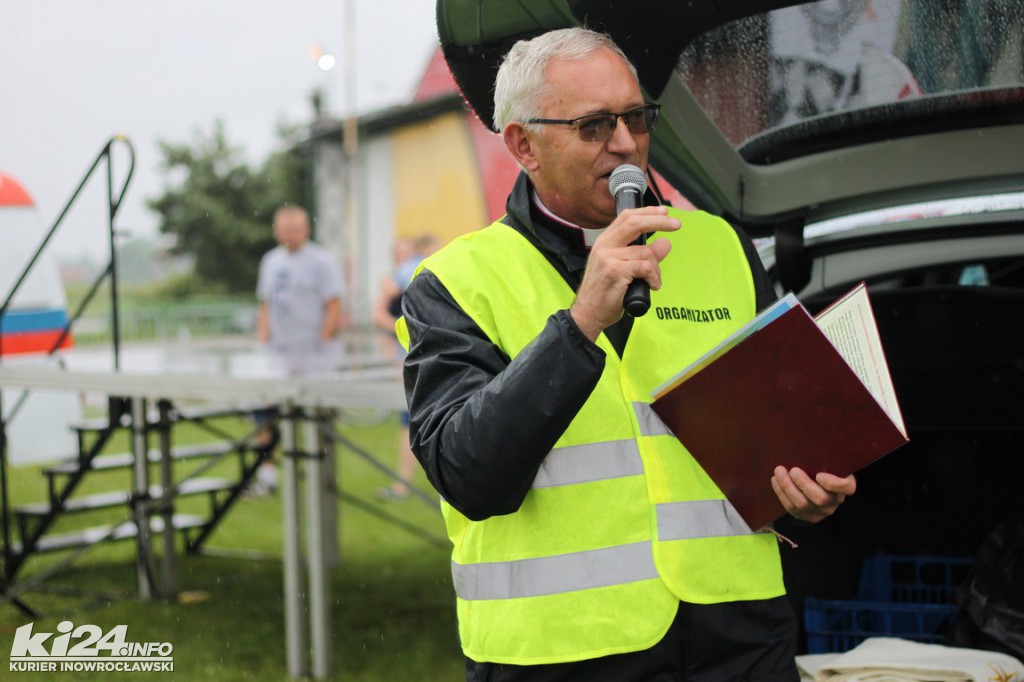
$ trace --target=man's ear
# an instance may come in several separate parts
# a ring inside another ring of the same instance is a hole
[[[538,164],[529,135],[521,123],[517,122],[512,122],[506,125],[502,133],[503,139],[510,152],[520,167],[527,171],[537,170]]]

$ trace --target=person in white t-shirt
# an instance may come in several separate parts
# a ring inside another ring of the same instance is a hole
[[[328,251],[310,240],[310,223],[308,213],[297,205],[287,204],[278,209],[274,216],[274,235],[279,245],[264,255],[260,262],[257,295],[259,302],[257,328],[259,340],[268,345],[278,368],[290,376],[311,376],[334,369],[342,357],[339,335],[342,319],[341,299],[343,288],[338,263]]]
[[[270,363],[275,372],[288,377],[316,377],[337,368],[342,359],[342,344],[339,335],[343,320],[342,297],[344,291],[338,263],[326,249],[310,240],[310,220],[308,212],[298,205],[284,204],[274,213],[273,230],[278,246],[265,254],[260,261],[257,289],[258,306],[257,329],[258,340],[270,350]],[[256,490],[268,492],[276,490],[276,470],[268,459],[258,471]],[[269,443],[271,439],[269,427],[261,437]],[[261,414],[256,418],[268,423],[270,415]]]

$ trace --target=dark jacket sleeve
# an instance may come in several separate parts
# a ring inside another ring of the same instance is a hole
[[[447,502],[470,519],[477,520],[515,512],[526,497],[542,461],[594,390],[604,366],[604,353],[582,334],[565,309],[552,315],[541,332],[513,361],[491,342],[431,272],[423,271],[415,278],[403,298],[403,311],[410,335],[410,346],[404,369],[405,389],[409,405],[411,445],[429,480]]]

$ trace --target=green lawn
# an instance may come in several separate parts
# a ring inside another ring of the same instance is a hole
[[[287,680],[283,608],[281,499],[276,496],[241,500],[207,543],[209,554],[182,556],[180,568],[181,591],[177,599],[138,600],[132,542],[112,543],[90,549],[69,566],[20,596],[39,613],[33,632],[57,632],[57,623],[94,624],[106,632],[117,625],[128,625],[127,642],[167,642],[173,646],[174,672],[162,676],[193,680]],[[346,448],[338,448],[338,485],[343,493],[363,500],[370,508],[393,514],[429,540],[344,500],[339,503],[340,564],[331,574],[334,679],[359,681],[456,680],[464,678],[463,660],[458,648],[447,550],[439,510],[412,497],[396,502],[377,501],[373,491],[387,483],[385,476]],[[397,418],[389,418],[378,424],[362,418],[342,429],[345,436],[390,466],[397,446]],[[45,494],[44,479],[34,467],[10,470],[10,493],[13,503],[42,500]],[[154,674],[10,672],[4,660],[0,679],[119,680],[152,679]],[[0,651],[8,658],[16,629],[31,620],[9,604],[0,604]],[[83,489],[102,490],[129,483],[127,470],[93,475]],[[26,581],[69,555],[57,553],[32,558],[18,578]],[[122,510],[60,521],[63,528],[125,517]],[[206,504],[203,498],[182,499],[183,511]],[[242,420],[229,427],[239,434],[248,428]],[[179,474],[195,464],[181,464]],[[421,473],[417,482],[426,487]]]

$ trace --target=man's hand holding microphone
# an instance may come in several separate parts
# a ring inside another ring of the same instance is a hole
[[[646,235],[653,232],[678,230],[681,224],[677,219],[668,216],[666,207],[660,206],[642,207],[642,198],[646,188],[646,180],[642,171],[636,166],[624,164],[614,170],[609,180],[609,189],[615,198],[617,217],[597,239],[591,249],[583,279],[570,313],[582,332],[593,342],[605,328],[619,321],[625,309],[635,316],[643,315],[649,306],[649,290],[658,290],[661,286],[660,263],[670,251],[672,245],[665,239],[646,244]]]

